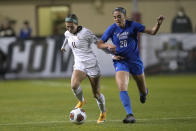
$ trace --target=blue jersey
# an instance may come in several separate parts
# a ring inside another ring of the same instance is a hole
[[[122,28],[115,24],[115,23],[110,26],[109,27],[104,33],[101,39],[105,42],[107,42],[107,41],[110,37],[112,41],[116,46],[116,54],[114,55],[119,55],[125,58],[125,62],[126,61],[129,63],[137,63],[138,60],[141,61],[140,59],[137,42],[138,42],[137,37],[137,33],[139,32],[143,32],[145,28],[143,25],[134,21],[130,21],[126,20],[125,28]]]

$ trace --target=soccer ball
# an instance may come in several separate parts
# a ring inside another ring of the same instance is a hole
[[[71,122],[75,123],[76,124],[83,124],[85,121],[87,117],[87,116],[84,109],[78,108],[74,108],[76,109],[73,109],[70,113],[69,117]]]

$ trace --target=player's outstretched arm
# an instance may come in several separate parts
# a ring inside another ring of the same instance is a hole
[[[157,18],[157,22],[151,30],[147,29],[144,30],[144,34],[145,33],[152,35],[156,35],[162,23],[165,18],[165,16],[161,15]]]

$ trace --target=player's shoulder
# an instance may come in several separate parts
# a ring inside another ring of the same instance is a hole
[[[113,29],[114,29],[118,26],[114,23],[113,24],[108,27],[108,28]]]
[[[136,21],[134,21],[127,19],[126,22],[127,24],[131,24],[135,22]]]
[[[66,37],[70,35],[70,32],[68,30],[64,32],[64,36]]]
[[[143,25],[140,23],[135,21],[131,21],[132,26]]]
[[[108,27],[107,30],[107,31],[112,32],[117,28],[117,25],[114,23]]]
[[[85,27],[83,27],[82,30],[83,32],[87,33],[91,33],[93,32],[89,29]]]
[[[134,26],[135,25],[135,21],[133,21],[129,19],[127,19],[126,22],[126,26],[131,27],[129,26]]]
[[[93,35],[93,32],[89,29],[85,27],[82,27],[81,34],[88,35]]]

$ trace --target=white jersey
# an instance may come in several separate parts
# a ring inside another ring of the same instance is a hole
[[[82,69],[89,68],[96,66],[98,64],[96,56],[92,49],[91,45],[96,43],[98,40],[96,36],[88,29],[84,27],[82,27],[82,28],[77,34],[73,34],[68,31],[67,31],[64,33],[65,37],[65,42],[68,43],[69,47],[71,48],[74,55],[74,62],[75,62],[74,66],[77,67],[75,66],[82,68]]]

